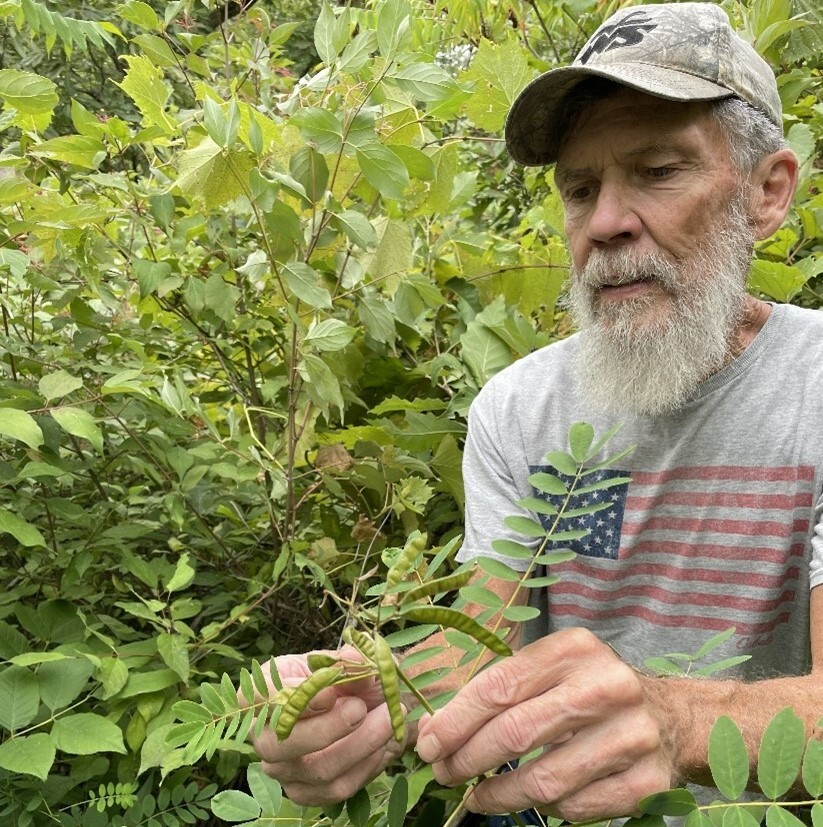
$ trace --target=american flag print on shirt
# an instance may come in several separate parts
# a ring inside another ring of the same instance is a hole
[[[587,536],[577,541],[558,543],[557,547],[570,548],[579,555],[571,561],[551,566],[551,573],[560,576],[560,582],[549,587],[550,614],[592,627],[624,617],[635,617],[657,626],[721,631],[735,625],[738,635],[767,635],[788,619],[804,560],[814,501],[814,469],[810,466],[755,467],[743,466],[694,466],[658,471],[597,471],[599,478],[626,476],[632,481],[582,496],[572,495],[569,509],[610,501],[612,506],[559,527],[590,530]],[[551,467],[534,467],[531,471],[545,471],[570,482]],[[559,507],[564,497],[538,494]],[[593,473],[583,484],[597,479]]]

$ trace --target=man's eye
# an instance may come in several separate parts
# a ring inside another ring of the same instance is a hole
[[[660,167],[655,167],[647,168],[646,173],[649,177],[656,178],[667,178],[675,172],[675,168],[664,166]]]
[[[584,200],[590,196],[593,190],[592,186],[586,185],[581,185],[568,190],[567,191],[565,196],[567,201],[577,201]]]

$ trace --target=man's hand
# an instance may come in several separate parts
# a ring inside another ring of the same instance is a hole
[[[287,796],[297,804],[322,806],[348,798],[372,779],[392,760],[403,751],[405,745],[394,740],[388,711],[382,697],[379,684],[375,679],[364,679],[321,690],[302,714],[289,737],[281,743],[269,727],[252,742],[266,773],[280,782]],[[311,673],[305,655],[290,655],[276,658],[277,670],[285,686],[299,684]],[[349,660],[362,659],[352,647],[345,647],[337,654]]]
[[[641,797],[670,788],[674,781],[673,763],[664,750],[659,723],[638,675],[590,632],[577,629],[556,633],[530,645],[478,675],[443,708],[420,724],[417,750],[422,759],[433,763],[436,780],[446,785],[460,784],[542,746],[543,754],[514,771],[482,780],[466,803],[470,810],[489,813],[515,812],[532,806],[572,822],[633,814]]]

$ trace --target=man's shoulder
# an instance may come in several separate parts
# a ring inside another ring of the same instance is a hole
[[[812,345],[823,350],[823,312],[818,309],[812,309],[789,304],[776,304],[773,309],[773,316],[776,323],[775,338],[778,344],[786,348],[799,347],[805,350]]]
[[[488,382],[486,387],[491,386],[504,387],[508,385],[518,385],[525,381],[534,382],[554,374],[562,374],[573,367],[578,345],[579,334],[575,334],[564,339],[553,342],[519,359],[499,372]]]

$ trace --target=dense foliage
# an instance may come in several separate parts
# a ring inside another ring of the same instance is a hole
[[[245,784],[250,747],[229,739],[194,768],[167,738],[180,698],[198,698],[197,686],[271,654],[337,642],[348,610],[372,576],[380,579],[414,530],[426,531],[432,552],[459,537],[462,499],[460,448],[468,405],[485,380],[511,361],[569,331],[557,302],[566,270],[561,211],[549,171],[514,168],[499,137],[507,108],[521,87],[541,70],[567,61],[614,6],[582,0],[377,1],[343,6],[296,2],[0,0],[0,342],[0,786],[0,819],[4,825],[206,824],[215,789]],[[815,154],[823,131],[821,15],[812,0],[761,0],[727,9],[779,72],[789,140],[803,161],[803,179],[790,220],[759,252],[751,287],[769,297],[817,306],[823,302],[823,212]]]

